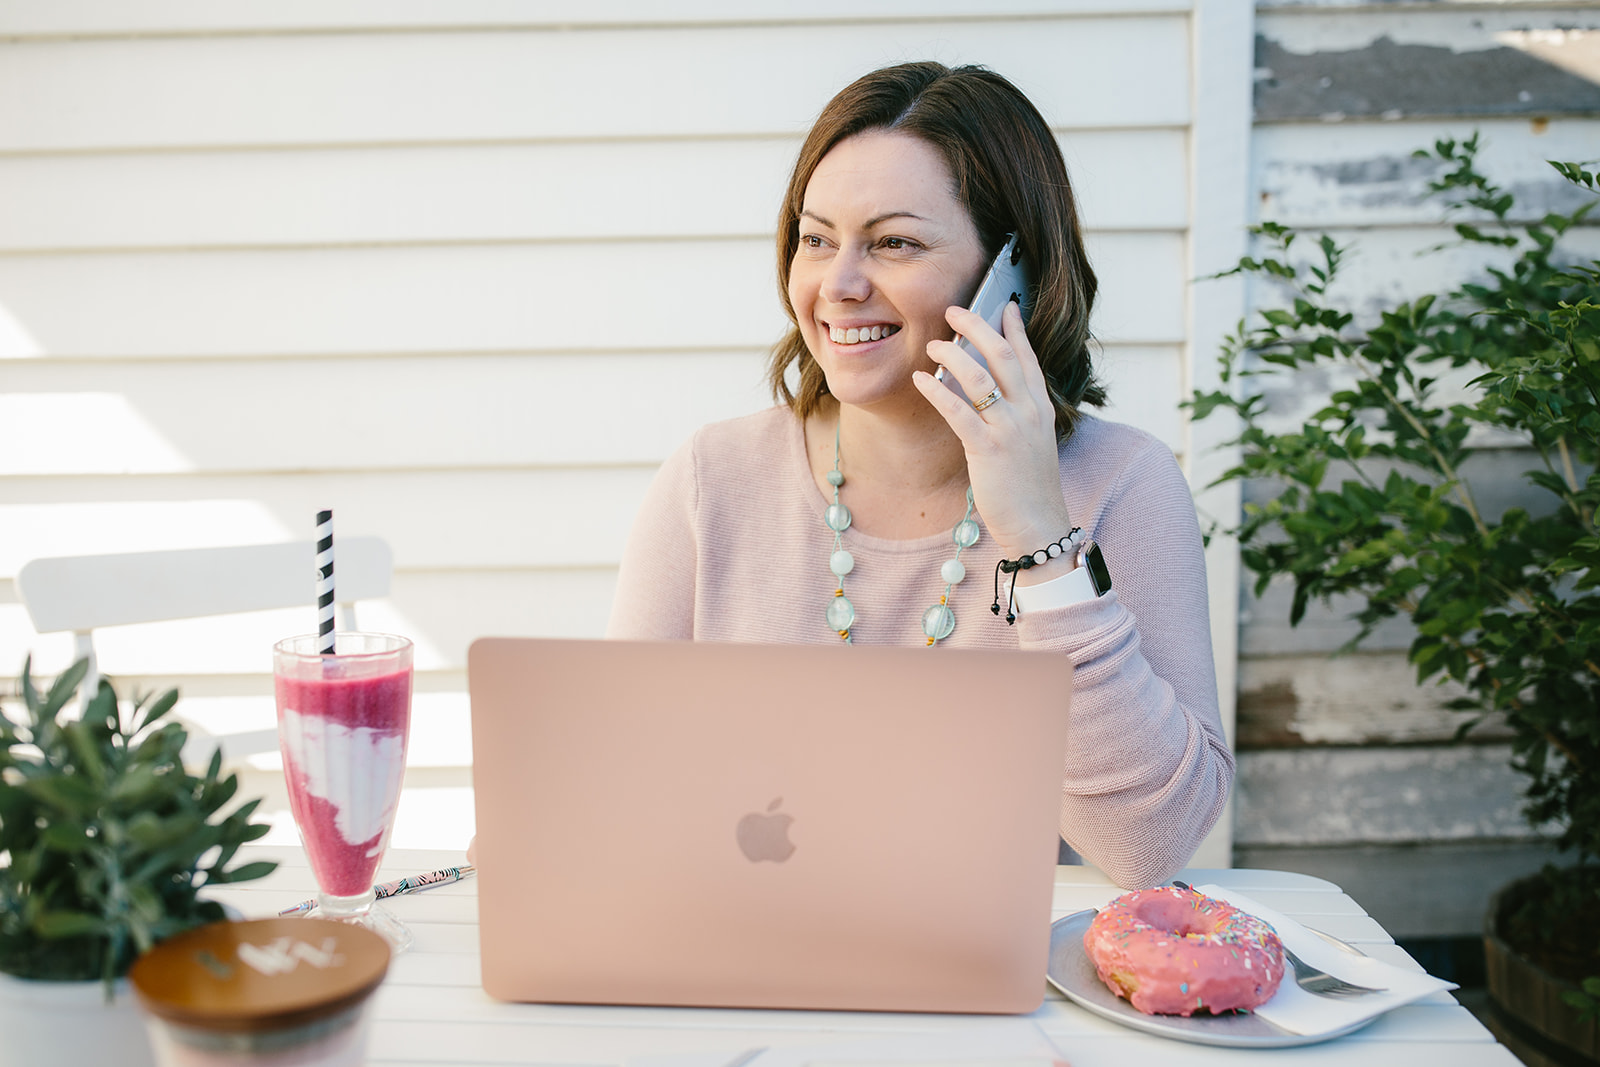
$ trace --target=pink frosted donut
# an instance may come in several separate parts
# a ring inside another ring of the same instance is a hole
[[[1272,926],[1219,900],[1191,890],[1161,887],[1126,893],[1098,912],[1084,935],[1084,946],[1103,983],[1143,1013],[1189,1015],[1199,1011],[1250,1010],[1274,996],[1284,972],[1283,947]]]

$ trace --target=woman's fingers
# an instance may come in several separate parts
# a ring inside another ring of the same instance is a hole
[[[1048,400],[1048,391],[1041,365],[1024,328],[1020,305],[1013,301],[1003,311],[1002,327],[1009,346],[1014,354],[1026,380],[1038,396]]]
[[[955,307],[947,309],[947,321],[982,353],[983,361],[974,358],[962,347],[951,342],[929,342],[928,355],[959,383],[971,402],[976,403],[996,388],[1004,399],[1021,410],[1025,410],[1054,425],[1054,412],[1042,372],[1022,324],[1020,308],[1013,302],[1007,305],[1002,314],[1003,336],[995,331],[981,317],[966,309]]]
[[[968,401],[961,398],[944,383],[924,371],[914,371],[913,383],[931,404],[945,419],[957,436],[970,448],[986,428],[981,416]],[[963,383],[963,389],[969,388]]]
[[[1019,372],[1020,367],[1008,341],[994,330],[978,315],[966,309],[951,306],[946,313],[947,322],[982,355],[982,360],[974,358],[965,348],[953,342],[934,342],[929,345],[929,357],[942,364],[961,386],[970,400],[975,402],[996,387],[1007,397],[1025,388],[1025,380]]]

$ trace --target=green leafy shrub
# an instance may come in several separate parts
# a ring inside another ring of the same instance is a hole
[[[1274,577],[1293,580],[1291,623],[1299,623],[1310,601],[1355,596],[1361,641],[1385,618],[1408,617],[1416,629],[1408,654],[1420,683],[1448,678],[1466,688],[1453,706],[1467,715],[1458,737],[1490,715],[1502,717],[1513,733],[1513,766],[1526,777],[1525,814],[1537,827],[1555,827],[1557,845],[1576,860],[1570,871],[1548,871],[1550,911],[1523,916],[1523,926],[1571,937],[1574,900],[1579,914],[1600,912],[1600,597],[1600,539],[1595,524],[1600,478],[1600,262],[1572,262],[1557,245],[1596,205],[1594,200],[1523,227],[1509,222],[1515,200],[1476,169],[1477,136],[1461,144],[1448,139],[1419,154],[1443,165],[1431,191],[1455,209],[1476,208],[1479,222],[1456,222],[1460,242],[1500,250],[1511,262],[1480,280],[1384,309],[1376,321],[1364,321],[1329,295],[1348,250],[1322,235],[1309,263],[1291,259],[1296,232],[1268,222],[1255,230],[1269,250],[1235,268],[1288,289],[1289,304],[1261,312],[1228,339],[1221,356],[1223,389],[1196,394],[1191,403],[1197,419],[1225,409],[1238,417],[1242,460],[1219,480],[1252,480],[1270,488],[1266,499],[1247,506],[1236,536],[1259,595]],[[1477,452],[1510,442],[1527,450],[1526,479],[1544,502],[1485,515],[1464,472]],[[1290,429],[1278,430],[1259,387],[1269,381],[1289,381],[1314,370],[1339,382],[1323,404]],[[1600,920],[1581,928],[1587,974],[1600,970]],[[1581,191],[1596,192],[1596,174],[1577,163],[1551,164]]]
[[[52,980],[102,979],[108,984],[126,972],[138,954],[164,938],[225,916],[219,904],[199,897],[205,886],[256,879],[272,871],[274,862],[253,862],[227,868],[240,846],[267,833],[269,826],[249,822],[259,799],[217,817],[237,792],[236,776],[220,777],[220,751],[202,777],[187,773],[180,758],[188,733],[176,722],[162,720],[178,700],[176,690],[138,701],[125,722],[113,686],[103,678],[78,719],[64,712],[81,685],[89,664],[80,660],[41,695],[26,663],[21,676],[22,715],[15,721],[0,713],[0,864],[0,971],[23,977]]]

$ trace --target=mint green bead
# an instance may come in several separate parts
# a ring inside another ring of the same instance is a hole
[[[964,519],[954,527],[952,536],[954,543],[963,549],[971,546],[976,543],[980,535],[979,526],[974,520]]]
[[[966,568],[957,558],[946,561],[941,568],[941,576],[947,584],[952,585],[960,583],[965,578]]]
[[[853,556],[848,550],[840,549],[832,553],[830,560],[830,569],[837,577],[842,578],[847,575],[853,570],[854,564]]]
[[[838,631],[847,630],[853,623],[855,616],[853,605],[847,597],[837,596],[831,600],[826,612],[827,621],[831,629]]]
[[[935,640],[940,640],[949,636],[955,627],[955,618],[952,610],[946,604],[934,604],[925,611],[922,617],[922,628],[925,635]]]
[[[828,528],[836,532],[844,532],[851,524],[852,518],[850,510],[847,506],[835,503],[826,508],[824,519]]]

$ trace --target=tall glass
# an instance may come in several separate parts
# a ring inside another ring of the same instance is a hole
[[[274,646],[274,675],[280,742],[289,800],[319,892],[316,906],[308,915],[360,923],[385,937],[397,953],[411,944],[411,931],[375,902],[373,884],[393,826],[406,761],[413,673],[413,644],[407,638],[379,633],[339,632],[331,656],[317,652],[323,640],[314,634],[287,638]]]

